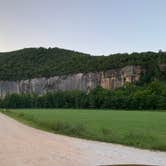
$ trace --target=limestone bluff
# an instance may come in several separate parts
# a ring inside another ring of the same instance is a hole
[[[46,77],[27,79],[28,80],[10,81],[0,81],[0,97],[2,98],[9,94],[18,93],[16,94],[27,93],[34,93],[40,95],[42,95],[48,92],[52,92],[60,90],[64,91],[69,90],[76,90],[89,91],[90,89],[94,89],[95,87],[100,86],[107,89],[115,89],[119,87],[121,87],[127,82],[133,83],[139,81],[141,74],[142,70],[141,66],[137,65],[129,65],[122,68],[108,70],[106,71],[95,72],[81,73],[67,75],[57,76],[46,78]]]

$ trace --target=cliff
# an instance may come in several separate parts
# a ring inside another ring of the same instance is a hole
[[[129,65],[127,66],[122,68],[116,69],[106,70],[108,71],[95,72],[81,73],[69,75],[57,76],[52,77],[48,78],[44,77],[17,81],[0,81],[0,97],[2,98],[6,96],[7,94],[18,93],[16,94],[25,93],[35,93],[39,95],[41,95],[47,92],[51,92],[59,90],[65,91],[66,90],[77,90],[88,91],[91,89],[95,88],[96,86],[100,86],[107,89],[114,89],[123,86],[126,82],[130,82],[132,83],[138,81],[140,77],[142,70],[140,66],[138,65]]]

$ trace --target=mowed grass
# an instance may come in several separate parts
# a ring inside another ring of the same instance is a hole
[[[57,133],[89,139],[102,141],[116,143],[133,146],[141,148],[160,150],[166,151],[166,112],[158,112],[136,111],[126,111],[104,110],[95,110],[57,109],[20,109],[16,110],[8,110],[4,113],[15,118],[34,127]]]

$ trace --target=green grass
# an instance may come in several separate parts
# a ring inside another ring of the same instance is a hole
[[[19,109],[15,110],[8,110],[4,113],[22,122],[30,125],[34,127],[38,128],[52,132],[57,133],[73,136],[90,139],[109,142],[116,143],[149,149],[160,150],[166,151],[166,113],[164,112],[128,111],[94,110],[58,109]]]

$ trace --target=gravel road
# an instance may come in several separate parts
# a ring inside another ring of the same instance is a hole
[[[94,141],[92,141],[54,134],[35,129],[22,124],[0,113],[0,166],[92,166],[99,165],[122,164],[150,164],[157,165],[166,166],[166,152],[151,151],[138,149],[119,145],[109,143],[105,143]]]

